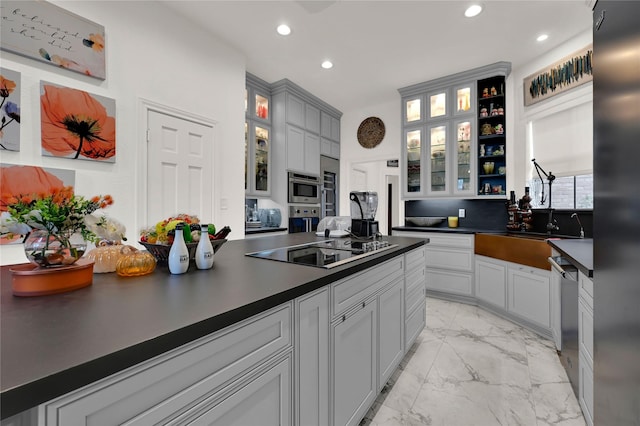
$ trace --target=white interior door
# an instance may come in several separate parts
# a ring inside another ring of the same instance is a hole
[[[213,127],[149,109],[148,113],[147,200],[147,223],[152,224],[167,217],[182,213],[196,215],[205,223],[213,218],[213,142],[214,136]]]

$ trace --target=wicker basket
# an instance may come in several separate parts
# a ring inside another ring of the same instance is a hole
[[[172,245],[152,244],[145,242],[139,241],[139,243],[145,247],[156,259],[158,262],[162,262],[166,263],[168,259],[171,246]],[[189,252],[189,256],[190,260],[194,260],[197,246],[198,242],[194,242],[190,243],[186,243]],[[222,245],[228,240],[225,239],[220,239],[216,240],[211,240],[212,245],[215,253],[219,250]]]

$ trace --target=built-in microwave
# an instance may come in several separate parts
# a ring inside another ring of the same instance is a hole
[[[288,203],[320,204],[321,200],[321,188],[319,176],[305,174],[294,172],[288,172]]]

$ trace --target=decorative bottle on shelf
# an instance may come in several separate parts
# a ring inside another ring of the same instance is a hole
[[[187,272],[189,265],[189,253],[184,239],[183,224],[178,224],[175,229],[175,237],[168,256],[168,265],[169,269],[172,274],[182,274]]]
[[[201,224],[201,230],[200,239],[197,246],[195,255],[195,259],[196,265],[198,269],[208,269],[212,268],[214,261],[214,251],[211,242],[209,238],[208,229],[208,224]]]

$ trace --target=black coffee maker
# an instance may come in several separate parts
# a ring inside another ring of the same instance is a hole
[[[355,236],[364,237],[372,237],[379,233],[379,229],[378,222],[374,218],[377,210],[378,200],[377,192],[369,191],[350,191],[351,209],[351,231]]]

